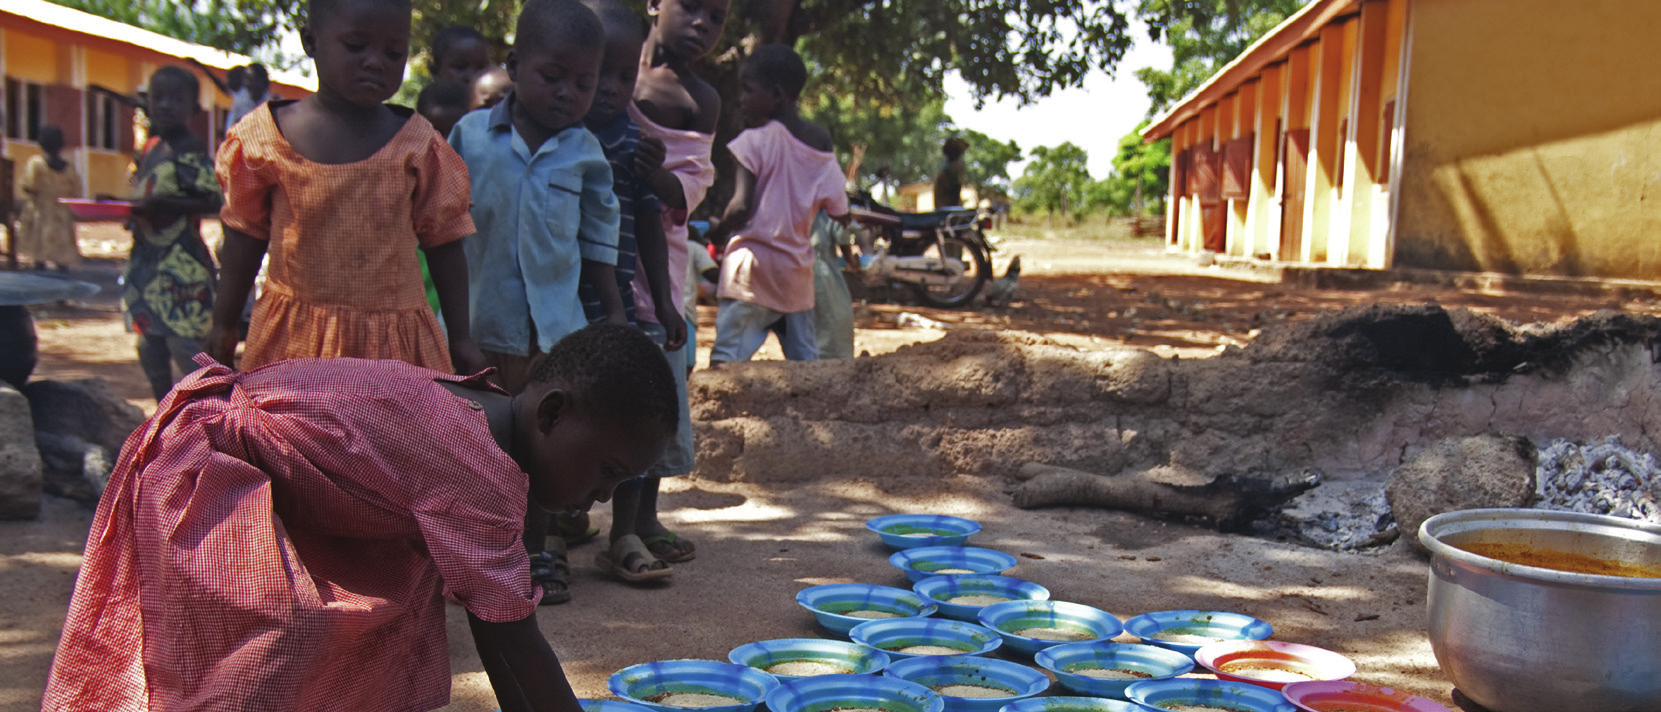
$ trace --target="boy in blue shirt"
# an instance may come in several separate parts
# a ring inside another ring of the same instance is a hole
[[[473,338],[509,393],[521,390],[536,360],[563,337],[587,324],[577,290],[580,278],[596,286],[608,322],[627,323],[614,272],[618,257],[619,213],[610,166],[597,139],[581,124],[593,101],[604,45],[603,29],[594,13],[574,0],[528,0],[517,21],[515,43],[506,65],[516,89],[494,108],[469,113],[453,128],[448,140],[468,166],[477,234],[466,239]],[[563,559],[544,551],[548,517],[530,508],[524,540],[531,555],[532,578],[543,587],[545,605],[569,600]]]

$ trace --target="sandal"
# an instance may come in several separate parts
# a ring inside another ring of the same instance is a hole
[[[557,533],[568,545],[578,545],[593,540],[600,532],[599,527],[591,525],[589,515],[586,511],[574,516],[569,516],[563,513],[556,513],[553,518]]]
[[[563,552],[544,551],[530,555],[530,576],[533,582],[542,588],[543,594],[540,605],[554,605],[569,602],[572,597],[566,578],[569,574],[569,565]]]
[[[694,559],[696,555],[695,547],[692,541],[679,538],[674,532],[667,532],[663,534],[642,537],[642,541],[650,552],[658,559],[672,564],[677,563],[683,563]]]
[[[672,575],[673,571],[669,564],[654,557],[637,535],[626,535],[612,542],[609,549],[598,553],[595,560],[596,565],[610,574],[630,583],[643,583],[661,580]]]

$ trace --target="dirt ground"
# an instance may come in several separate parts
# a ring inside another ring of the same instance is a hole
[[[698,559],[679,566],[667,585],[638,589],[607,579],[591,565],[597,543],[572,550],[574,602],[544,609],[539,618],[580,697],[606,697],[605,676],[629,664],[669,658],[723,658],[736,645],[776,637],[828,637],[792,599],[801,587],[830,582],[864,582],[909,587],[863,522],[880,514],[919,511],[969,516],[986,526],[973,543],[1022,555],[1012,574],[1048,586],[1056,599],[1096,606],[1123,618],[1149,611],[1191,608],[1240,611],[1273,623],[1277,639],[1315,644],[1349,655],[1361,668],[1354,679],[1403,689],[1450,704],[1450,686],[1439,670],[1424,634],[1425,562],[1401,542],[1373,555],[1338,554],[1108,511],[1067,508],[1023,512],[1010,506],[1006,482],[968,476],[929,480],[901,472],[875,472],[854,480],[815,478],[812,463],[802,463],[795,487],[766,487],[684,478],[669,482],[662,502],[668,524],[699,543]],[[1420,286],[1358,291],[1300,290],[1265,281],[1264,275],[1205,268],[1166,254],[1158,243],[1091,243],[1037,240],[999,244],[998,273],[1009,255],[1021,254],[1025,268],[1017,301],[1008,309],[953,312],[885,302],[856,304],[856,351],[883,353],[960,328],[1030,330],[1083,349],[1130,345],[1168,357],[1199,358],[1250,340],[1263,326],[1353,304],[1435,302],[1485,311],[1516,322],[1553,321],[1608,308],[1658,314],[1655,300],[1478,293]],[[0,710],[36,709],[92,513],[74,502],[51,498],[38,521],[0,523]],[[71,276],[99,283],[105,290],[87,302],[36,309],[43,356],[35,378],[101,377],[147,411],[155,408],[119,317],[117,277],[125,247],[123,232],[95,228],[82,233],[83,250],[94,257]],[[454,679],[453,710],[495,709],[459,609],[452,606],[449,631]],[[713,308],[701,311],[702,363],[713,328]],[[779,357],[771,342],[761,357]],[[603,504],[595,521],[608,524]]]

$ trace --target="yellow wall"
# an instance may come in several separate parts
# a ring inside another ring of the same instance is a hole
[[[1656,37],[1661,25],[1661,2],[1618,0],[1418,0],[1410,11],[1411,51],[1395,254],[1396,266],[1661,280],[1661,72],[1656,71]]]
[[[8,28],[4,34],[6,75],[43,84],[53,84],[61,82],[58,46],[50,40],[30,35]]]

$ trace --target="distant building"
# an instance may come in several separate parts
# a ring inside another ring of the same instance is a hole
[[[1636,0],[1313,0],[1144,130],[1145,140],[1173,139],[1167,238],[1174,248],[1321,266],[1436,269],[1566,277],[1661,279],[1661,151],[1661,71],[1657,71],[1656,31],[1661,25],[1661,1]]]
[[[930,180],[903,185],[896,192],[892,207],[903,212],[931,212],[937,209],[934,203],[934,182]],[[965,205],[978,205],[980,199],[977,186],[964,185],[962,191]]]
[[[135,146],[135,111],[101,93],[87,91],[94,84],[131,96],[143,87],[154,69],[169,63],[192,68],[183,60],[188,57],[221,71],[253,61],[248,58],[176,39],[40,0],[0,0],[0,75],[4,75],[3,104],[4,137],[0,148],[20,172],[28,158],[40,152],[35,143],[41,125],[56,124],[66,135],[65,158],[77,165],[87,195],[127,193],[131,157]],[[230,100],[203,78],[201,102],[204,109],[192,129],[217,147]],[[271,92],[286,98],[299,98],[315,92],[315,80],[295,73],[271,71]]]

